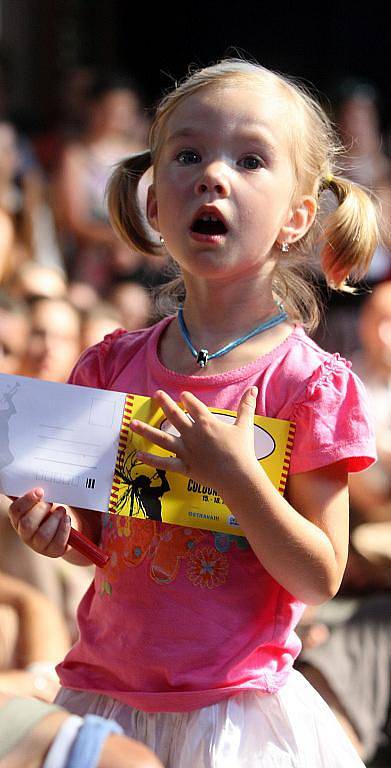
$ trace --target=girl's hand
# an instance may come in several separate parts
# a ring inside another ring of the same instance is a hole
[[[53,504],[44,501],[44,491],[40,488],[34,488],[19,498],[12,501],[9,510],[9,516],[12,524],[21,539],[32,549],[38,553],[51,557],[62,557],[66,551],[71,528],[71,519],[63,505],[55,508]]]
[[[134,432],[175,455],[167,457],[144,452],[138,452],[138,458],[146,464],[157,469],[179,473],[212,487],[222,496],[230,483],[237,485],[238,470],[247,474],[251,466],[259,466],[254,452],[254,430],[253,426],[257,392],[257,387],[250,387],[243,395],[239,404],[236,420],[233,424],[228,424],[219,419],[199,399],[189,392],[182,392],[181,399],[187,414],[164,392],[160,390],[154,395],[168,420],[180,435],[175,436],[137,420],[131,422],[130,427]]]

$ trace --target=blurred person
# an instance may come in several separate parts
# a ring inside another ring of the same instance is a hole
[[[28,316],[28,308],[24,303],[9,296],[4,291],[0,290],[0,373],[14,374],[19,373],[21,361],[26,349],[28,334],[29,323]]]
[[[361,350],[354,358],[354,364],[366,386],[371,399],[371,405],[375,423],[378,458],[378,463],[360,478],[353,478],[350,487],[352,537],[353,548],[362,563],[367,564],[384,574],[385,585],[391,586],[391,281],[386,281],[374,288],[372,295],[366,300],[361,312],[358,325],[361,344]]]
[[[374,420],[378,458],[378,462],[359,477],[352,477],[349,485],[351,542],[349,558],[343,582],[344,592],[369,592],[391,587],[391,382],[391,281],[385,281],[375,287],[362,306],[357,323],[360,345],[360,350],[352,357],[354,367],[363,381],[370,397],[371,409]]]
[[[69,281],[67,289],[67,295],[69,300],[81,313],[90,311],[100,300],[100,296],[93,286],[85,282],[73,281]]]
[[[363,305],[359,316],[358,327],[361,349],[353,358],[354,367],[363,381],[371,399],[371,408],[375,425],[378,462],[359,476],[349,476],[351,541],[347,567],[339,596],[328,606],[316,612],[307,625],[304,640],[304,649],[300,657],[300,669],[332,708],[363,758],[369,761],[383,744],[387,746],[391,758],[391,722],[389,718],[391,697],[391,520],[391,280],[377,285]],[[338,614],[348,608],[349,614],[338,620]]]
[[[137,87],[130,78],[113,78],[97,82],[92,89],[89,98],[89,120],[81,140],[70,143],[64,150],[56,182],[56,205],[58,226],[66,249],[71,251],[70,277],[74,280],[87,282],[100,291],[104,291],[117,269],[133,271],[142,263],[143,256],[122,246],[110,225],[105,202],[105,187],[113,166],[124,157],[143,149],[144,143],[140,135],[140,126],[143,122]]]
[[[23,154],[15,127],[10,122],[0,121],[0,206],[10,217],[14,226],[15,236],[13,245],[14,271],[27,259],[32,258],[45,265],[62,267],[62,260],[54,228],[54,222],[50,206],[45,198],[45,188],[42,177],[37,167],[23,167]]]
[[[84,718],[72,715],[60,707],[33,699],[18,697],[0,692],[0,768],[114,768],[163,768],[162,764],[152,752],[141,743],[123,735],[123,728],[111,719],[91,715]]]
[[[80,339],[81,321],[79,313],[65,298],[55,299],[39,297],[31,300],[29,305],[31,314],[26,347],[17,372],[23,375],[62,382],[66,380],[80,352]],[[75,609],[91,578],[90,568],[77,575],[67,562],[49,562],[43,567],[39,557],[32,552],[27,555],[26,548],[21,547],[19,539],[9,522],[7,513],[10,501],[5,497],[0,495],[0,561],[2,569],[9,574],[20,578],[37,588],[61,610],[66,618],[73,638],[75,634]]]
[[[10,217],[14,225],[16,240],[12,250],[17,251],[16,266],[31,256],[32,245],[32,227],[30,211],[24,204],[23,193],[16,180],[20,162],[16,131],[12,124],[4,121],[0,121],[0,206]]]
[[[0,121],[0,284],[7,280],[14,270],[17,260],[15,253],[15,228],[6,203],[3,199],[4,178],[7,176],[7,165],[12,164],[12,151],[9,159],[7,148],[7,144],[8,124],[5,124]]]
[[[391,170],[390,160],[384,152],[381,134],[379,96],[375,87],[372,83],[351,78],[342,81],[336,91],[335,98],[335,106],[337,122],[345,149],[343,164],[351,177],[359,184],[375,188],[385,181],[389,181]]]
[[[20,540],[9,521],[8,512],[10,504],[10,499],[0,493],[0,558],[1,572],[22,581],[26,585],[37,590],[64,618],[72,641],[76,638],[77,633],[76,624],[76,609],[92,578],[93,572],[92,567],[86,567],[75,572],[71,565],[63,560],[49,560],[43,563],[41,557],[34,552],[21,545]],[[13,621],[14,616],[8,617],[8,623]],[[4,622],[0,617],[0,626]],[[18,631],[18,625],[14,632]]]
[[[352,79],[341,84],[336,112],[337,121],[345,150],[341,160],[346,173],[351,179],[374,192],[379,199],[382,214],[381,225],[382,240],[375,253],[368,275],[369,282],[373,284],[391,276],[391,160],[384,152],[380,121],[379,96],[374,86],[370,83]]]
[[[8,293],[17,298],[28,300],[36,297],[57,299],[67,296],[67,286],[63,273],[57,269],[52,267],[43,266],[32,260],[28,260],[19,267],[16,273],[10,281],[6,284]]]
[[[55,174],[58,164],[58,160],[66,144],[71,140],[78,140],[81,135],[88,120],[89,102],[88,95],[96,78],[96,73],[92,67],[81,65],[64,72],[58,87],[58,98],[52,123],[34,137],[34,148],[40,163],[49,179]]]
[[[100,301],[87,312],[83,315],[81,331],[81,349],[83,350],[98,343],[103,340],[104,336],[111,333],[121,326],[121,317],[119,311],[109,302]]]
[[[329,705],[363,760],[370,763],[382,750],[386,755],[384,766],[390,765],[391,749],[391,721],[389,716],[391,703],[391,593],[380,592],[345,600],[336,597],[330,604],[311,611],[309,618],[303,617],[300,634],[303,642],[303,648],[296,666]]]
[[[80,343],[81,321],[78,311],[65,299],[36,298],[31,304],[31,316],[28,345],[21,366],[22,375],[30,376],[52,381],[65,382],[80,352]]]
[[[345,176],[369,190],[377,201],[380,213],[380,239],[365,281],[359,285],[358,296],[324,292],[325,303],[327,308],[323,333],[318,333],[317,340],[330,351],[337,351],[349,357],[359,349],[360,343],[359,337],[357,305],[364,302],[370,288],[391,277],[391,161],[384,151],[380,109],[380,96],[372,83],[353,78],[349,78],[340,82],[334,93],[334,113],[342,144],[339,165]]]
[[[0,207],[0,285],[13,273],[15,262],[13,249],[15,232],[10,216]]]
[[[359,477],[352,478],[350,494],[355,524],[362,523],[391,521],[391,281],[387,281],[374,288],[372,295],[366,300],[361,312],[358,325],[361,345],[361,349],[354,358],[354,366],[365,384],[371,398],[371,407],[375,422],[378,459],[378,463]]]
[[[146,288],[139,284],[133,281],[127,281],[116,284],[110,293],[110,299],[118,311],[120,316],[120,323],[122,327],[130,331],[143,328],[150,324],[152,316],[152,304],[150,295]]]
[[[58,691],[58,680],[55,670],[55,666],[70,646],[70,636],[65,620],[57,607],[39,591],[25,582],[0,570],[0,690],[20,695],[36,696],[51,702]]]

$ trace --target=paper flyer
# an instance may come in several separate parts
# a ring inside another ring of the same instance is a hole
[[[229,533],[241,536],[243,532],[232,514],[214,489],[182,475],[153,469],[137,459],[137,451],[142,450],[164,455],[165,451],[129,430],[130,419],[136,418],[163,430],[176,434],[174,427],[168,422],[162,410],[152,398],[67,384],[53,383],[25,377],[0,374],[0,491],[14,497],[37,485],[44,487],[46,500],[110,513]],[[284,493],[294,436],[294,423],[278,419],[256,416],[254,422],[254,447],[257,458],[280,493]],[[236,416],[235,412],[211,408],[217,418],[232,422]]]

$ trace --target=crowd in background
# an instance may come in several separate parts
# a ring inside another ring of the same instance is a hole
[[[105,185],[115,164],[124,156],[145,149],[149,116],[136,83],[127,77],[102,78],[87,68],[70,74],[61,100],[58,123],[33,138],[22,134],[6,113],[0,115],[0,371],[65,382],[80,352],[120,326],[131,331],[149,325],[157,319],[151,292],[166,280],[168,258],[145,255],[130,251],[118,240],[109,224],[105,201]],[[346,174],[373,191],[382,207],[382,238],[367,280],[356,295],[327,294],[319,280],[318,289],[324,303],[324,317],[316,338],[323,347],[353,358],[354,367],[369,388],[378,437],[379,462],[373,469],[354,478],[351,488],[351,551],[341,592],[331,604],[306,615],[300,630],[303,642],[301,669],[329,702],[365,760],[371,761],[390,740],[391,600],[391,162],[386,150],[386,134],[382,135],[377,94],[371,84],[353,81],[342,82],[333,98],[336,122],[344,149],[339,160]],[[0,507],[0,689],[52,700],[56,687],[55,664],[75,637],[75,608],[91,577],[90,569],[77,569],[60,560],[50,561],[23,547],[9,524],[4,500]]]

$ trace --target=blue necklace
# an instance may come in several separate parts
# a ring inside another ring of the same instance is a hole
[[[178,321],[180,330],[185,342],[192,354],[196,359],[197,364],[202,368],[207,366],[209,360],[222,356],[246,341],[259,334],[285,321],[288,317],[281,303],[278,303],[279,313],[273,316],[256,327],[248,333],[238,338],[215,352],[209,354],[209,350],[202,348],[197,352],[191,341],[188,330],[183,317],[183,306],[180,305],[178,311]]]

